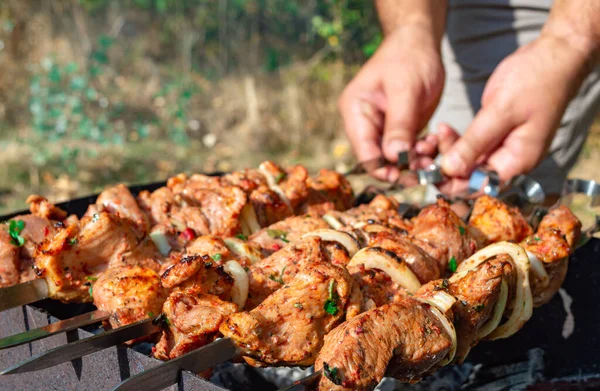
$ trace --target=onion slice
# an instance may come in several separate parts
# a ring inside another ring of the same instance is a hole
[[[533,302],[529,280],[530,263],[527,254],[523,248],[516,244],[508,242],[500,242],[490,245],[480,250],[464,261],[458,267],[457,272],[462,272],[472,270],[490,258],[502,254],[507,254],[511,259],[517,274],[515,301],[512,312],[507,321],[498,327],[488,335],[488,339],[493,340],[501,338],[506,338],[512,335],[517,331],[531,318],[533,306]]]
[[[162,229],[158,229],[153,231],[149,235],[150,239],[153,241],[160,253],[164,256],[168,256],[172,248],[169,243],[166,233]]]
[[[273,191],[278,194],[281,199],[292,212],[293,209],[290,201],[283,190],[279,187],[277,183],[278,181],[276,177],[264,166],[264,162],[259,165],[259,170],[263,175],[267,181],[268,187]]]
[[[234,280],[234,284],[231,291],[232,301],[233,303],[237,304],[239,310],[242,310],[244,308],[247,297],[248,297],[249,285],[248,275],[244,269],[238,262],[234,261],[227,261],[223,267],[223,270],[232,276]]]
[[[536,275],[539,280],[542,287],[546,287],[550,284],[550,279],[542,263],[538,257],[533,253],[529,251],[526,251],[530,262],[531,267],[531,271]]]
[[[261,227],[258,221],[254,207],[249,202],[244,205],[241,211],[241,216],[240,225],[243,235],[249,236],[254,233],[260,230]]]
[[[477,338],[482,339],[488,335],[498,327],[502,319],[503,314],[506,308],[508,295],[508,285],[504,279],[501,284],[501,287],[497,302],[494,308],[493,316],[481,327],[477,333]]]
[[[360,247],[358,241],[353,236],[346,232],[330,229],[320,229],[307,233],[301,237],[318,237],[325,241],[334,241],[340,244],[348,251],[348,255],[352,257],[359,251]]]
[[[407,265],[395,254],[379,247],[364,248],[357,252],[346,267],[353,267],[363,265],[365,269],[378,269],[388,274],[393,281],[410,292],[413,293],[420,288],[421,284],[415,275]]]
[[[329,214],[325,214],[322,218],[332,229],[336,229],[337,230],[343,228],[344,226],[337,218]]]
[[[259,250],[251,246],[243,240],[238,238],[229,237],[223,239],[225,244],[229,250],[239,257],[244,257],[250,260],[251,264],[254,264],[262,259],[261,254]]]
[[[440,365],[444,366],[451,362],[455,356],[457,348],[457,335],[454,326],[444,314],[446,312],[450,309],[456,300],[457,299],[442,290],[429,297],[416,299],[420,301],[432,305],[428,308],[431,310],[432,314],[436,316],[442,325],[451,340],[451,346],[447,356],[444,360],[440,361]]]

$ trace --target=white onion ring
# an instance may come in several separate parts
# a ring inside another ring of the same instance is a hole
[[[389,275],[392,281],[396,283],[410,292],[413,293],[420,288],[421,284],[418,279],[405,262],[404,262],[391,252],[378,247],[364,248],[357,252],[346,267],[354,267],[363,265],[365,269],[377,269],[382,271]]]
[[[318,237],[325,241],[334,241],[340,244],[348,251],[348,255],[352,257],[359,251],[360,247],[358,241],[353,236],[346,232],[330,229],[320,229],[307,233],[301,237]]]
[[[234,280],[234,284],[231,290],[232,302],[237,304],[239,310],[242,310],[244,308],[246,300],[248,296],[249,288],[249,283],[248,276],[245,270],[238,262],[234,261],[227,261],[223,267],[223,270],[232,276]]]
[[[169,243],[166,233],[161,230],[153,230],[149,235],[150,238],[156,246],[160,253],[164,256],[168,256],[172,248]]]
[[[262,258],[260,252],[256,249],[252,247],[246,242],[242,239],[229,237],[231,238],[223,238],[224,242],[228,249],[238,256],[247,258],[253,264],[261,260]]]
[[[512,312],[507,321],[498,327],[488,335],[488,339],[492,340],[509,337],[517,331],[531,318],[533,306],[533,302],[529,280],[530,262],[525,250],[520,246],[516,244],[508,242],[499,242],[488,246],[480,250],[464,261],[458,267],[457,272],[472,270],[490,258],[497,255],[506,254],[510,257],[517,274],[515,301]]]
[[[322,218],[332,229],[336,229],[337,230],[343,228],[344,226],[337,218],[329,214],[325,214]]]
[[[530,262],[531,267],[531,271],[536,275],[539,280],[542,287],[546,287],[550,284],[550,279],[542,263],[538,257],[533,253],[529,251],[526,251]]]
[[[254,207],[250,203],[246,203],[241,211],[241,216],[240,225],[243,235],[249,236],[254,233],[260,230],[261,227],[258,221]]]
[[[494,308],[494,311],[492,316],[479,330],[477,334],[477,339],[482,339],[488,335],[498,327],[502,319],[502,316],[506,308],[508,295],[508,285],[504,279],[501,284],[501,287],[497,302]]]
[[[451,362],[455,356],[457,348],[457,335],[454,326],[444,314],[452,306],[457,299],[447,293],[441,291],[428,298],[418,299],[416,300],[426,303],[430,305],[429,310],[430,308],[432,314],[436,316],[451,339],[451,347],[446,358],[440,361],[440,365],[444,366]],[[451,300],[452,302],[448,308],[447,305]],[[443,311],[445,307],[446,311]]]
[[[291,211],[293,211],[290,200],[287,197],[281,188],[277,185],[277,180],[274,176],[268,169],[263,166],[265,165],[261,163],[259,166],[259,170],[263,175],[267,181],[267,183],[270,189],[279,195],[282,200]]]

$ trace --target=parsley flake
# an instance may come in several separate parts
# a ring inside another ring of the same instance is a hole
[[[69,241],[69,245],[73,246],[73,245],[77,244],[78,240],[76,237],[72,237],[74,238],[70,238]]]
[[[275,178],[275,182],[278,184],[286,177],[286,173],[282,172],[279,172]]]
[[[473,310],[477,312],[481,312],[484,309],[485,305],[483,304],[478,304],[473,307]]]
[[[87,276],[86,275],[85,280],[94,282],[98,280],[98,277],[92,276]]]
[[[25,226],[25,222],[21,220],[10,220],[9,225],[9,234],[11,237],[11,243],[19,247],[23,246],[26,240],[20,235]]]
[[[288,241],[286,237],[288,233],[282,230],[274,229],[267,229],[267,233],[270,237],[275,239],[279,239],[285,242],[285,243],[289,243],[289,239]]]
[[[212,255],[211,256],[211,257],[213,260],[218,262],[221,261],[222,257],[223,256],[219,253],[217,253]]]
[[[459,231],[461,236],[465,234],[465,228],[461,226],[457,227],[459,228]]]
[[[300,303],[298,302],[294,304],[294,307],[301,310],[303,309],[303,305]]]
[[[329,296],[327,301],[325,302],[324,307],[325,312],[331,315],[336,315],[338,311],[337,302],[337,300],[339,297],[336,290],[335,289],[335,285],[336,281],[335,280],[331,280],[329,284],[328,291],[329,289]]]
[[[236,237],[237,238],[241,240],[246,241],[248,240],[248,237],[246,235],[239,233],[241,234],[237,234]]]
[[[332,382],[336,385],[341,385],[342,383],[338,368],[334,367],[330,367],[327,362],[323,362],[323,367],[324,375]]]
[[[99,219],[99,215],[98,213],[94,213],[92,218],[92,222],[97,222]]]
[[[271,274],[268,278],[282,285],[284,284],[283,277],[285,270],[287,266],[285,266],[282,270],[278,277],[277,275]]]
[[[456,272],[458,266],[456,260],[454,256],[452,256],[448,264],[448,270],[453,273]]]

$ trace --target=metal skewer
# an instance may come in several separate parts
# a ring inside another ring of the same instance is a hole
[[[48,298],[48,286],[46,280],[42,279],[37,279],[27,282],[18,284],[0,289],[0,312],[6,310],[35,302],[44,299]]]

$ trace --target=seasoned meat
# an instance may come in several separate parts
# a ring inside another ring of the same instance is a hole
[[[323,343],[323,337],[337,325],[344,320],[347,307],[359,303],[351,303],[354,281],[346,270],[326,262],[316,261],[300,270],[289,282],[271,295],[257,307],[249,312],[236,313],[229,316],[221,326],[220,331],[224,336],[232,338],[242,350],[244,355],[251,356],[253,364],[284,365],[294,365],[307,366],[312,364]]]
[[[122,264],[122,255],[133,250],[137,245],[136,229],[124,220],[115,217],[105,212],[101,212],[94,216],[82,219],[80,225],[72,225],[60,230],[52,237],[39,246],[35,259],[37,272],[48,281],[50,297],[66,302],[73,301],[88,302],[90,299],[86,283],[86,277],[94,277],[105,270],[112,264]]]
[[[221,182],[228,185],[240,187],[243,190],[248,194],[257,189],[261,187],[267,186],[268,188],[268,183],[263,173],[256,169],[246,169],[242,171],[236,171],[225,175],[221,177]]]
[[[10,286],[19,283],[20,275],[20,261],[19,257],[20,249],[15,245],[13,243],[6,224],[2,224],[0,227],[0,288]]]
[[[398,204],[393,200],[382,195],[378,195],[367,205],[361,205],[343,212],[337,211],[328,212],[326,215],[335,219],[343,226],[348,226],[354,228],[361,228],[366,225],[371,224],[379,224],[388,226],[407,231],[411,229],[411,223],[402,219],[397,210]]]
[[[321,246],[322,242],[320,238],[314,237],[307,237],[289,245],[274,253],[270,256],[252,265],[249,269],[249,294],[246,308],[251,309],[263,302],[265,298],[289,282],[298,272],[302,268],[306,265],[316,262],[327,262],[327,254]]]
[[[164,257],[162,256],[154,243],[149,237],[145,237],[137,247],[130,252],[123,254],[123,264],[136,265],[146,267],[158,272],[165,261]]]
[[[119,184],[103,191],[96,200],[96,204],[100,206],[100,210],[104,210],[130,223],[132,227],[136,228],[139,238],[143,237],[149,232],[150,224],[147,216],[138,205],[135,199],[128,188],[123,184]]]
[[[365,269],[363,264],[349,269],[349,271],[358,283],[363,299],[363,307],[367,310],[387,304],[400,301],[406,297],[406,291],[399,285],[393,281],[386,273],[376,269]]]
[[[166,325],[161,338],[153,352],[154,356],[163,360],[173,359],[213,341],[219,335],[219,327],[227,315],[232,314],[237,311],[237,306],[230,302],[224,301],[213,295],[203,293],[199,289],[192,288],[171,293],[164,304],[163,309],[163,317],[167,319]]]
[[[275,179],[275,183],[270,186],[273,190],[275,186],[280,189],[282,193],[282,197],[285,197],[285,201],[295,214],[301,213],[301,206],[309,196],[308,181],[308,172],[303,166],[297,165],[285,169],[270,161],[266,161],[260,164],[261,171]]]
[[[90,281],[92,288],[93,302],[100,309],[111,313],[110,324],[114,329],[149,317],[157,316],[160,312],[163,304],[167,297],[167,291],[162,287],[158,273],[152,269],[139,266],[125,265],[110,268],[100,275],[96,282]]]
[[[530,271],[530,277],[534,306],[538,307],[548,302],[556,293],[564,281],[568,268],[568,258],[574,251],[574,245],[580,241],[581,223],[566,206],[561,206],[551,210],[542,220],[539,225],[536,234],[529,237],[521,243],[531,256],[535,256],[542,264],[549,278],[547,285],[543,284],[534,272]]]
[[[561,205],[550,210],[548,214],[543,218],[538,227],[537,232],[548,231],[554,230],[565,236],[565,239],[571,248],[575,248],[579,242],[581,234],[581,223],[568,207]]]
[[[399,302],[385,305],[365,312],[343,323],[325,336],[324,344],[315,362],[315,370],[324,369],[325,375],[320,379],[319,390],[371,390],[379,383],[388,369],[387,374],[408,382],[416,381],[449,352],[451,345],[451,338],[445,331],[440,321],[432,312],[427,305],[410,296]]]
[[[51,220],[62,221],[67,217],[67,213],[63,210],[57,207],[52,203],[45,198],[41,196],[37,195],[30,195],[25,202],[29,204],[30,211],[32,215],[45,219]]]
[[[481,246],[502,241],[514,241],[519,242],[534,232],[518,209],[514,207],[510,207],[503,202],[487,195],[478,198],[475,202],[469,220],[469,229],[473,235],[477,238]]]
[[[342,211],[349,209],[352,205],[354,196],[352,188],[349,182],[343,175],[331,170],[321,169],[315,178],[308,178],[308,199],[304,206],[309,209],[311,206],[331,203],[332,207],[337,210]]]
[[[510,259],[507,255],[500,255],[481,264],[474,270],[470,271],[464,276],[457,280],[450,283],[446,280],[438,280],[422,286],[417,295],[422,295],[428,291],[446,290],[457,299],[452,308],[454,316],[454,324],[457,335],[457,349],[454,361],[461,364],[471,348],[479,342],[477,334],[480,329],[492,317],[500,292],[502,280],[507,283],[508,291],[513,293],[516,282],[516,275]]]
[[[462,220],[451,209],[446,201],[440,198],[436,204],[428,206],[421,211],[418,216],[413,219],[413,225],[412,234],[414,238],[414,243],[421,248],[437,261],[442,272],[447,270],[448,264],[453,257],[457,265],[475,252],[477,248],[477,243]]]
[[[262,227],[266,227],[293,215],[293,212],[275,191],[271,190],[268,186],[261,186],[249,194],[249,200],[257,216],[258,223]]]
[[[169,187],[162,187],[151,193],[147,192],[141,192],[138,197],[138,202],[146,211],[150,219],[151,225],[153,225],[170,222],[170,215],[172,208],[177,207],[175,196]]]
[[[290,242],[296,242],[302,235],[316,230],[329,228],[328,224],[322,219],[308,215],[290,217],[264,228],[250,236],[249,240],[260,245],[265,256],[273,253],[284,247]]]

